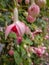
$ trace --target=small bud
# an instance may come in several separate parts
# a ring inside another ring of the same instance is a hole
[[[25,0],[25,4],[29,4],[30,2],[30,0]]]
[[[31,56],[29,52],[28,55],[29,58]]]
[[[23,14],[26,18],[28,16],[28,12],[24,12]]]
[[[43,8],[46,4],[46,0],[36,0],[34,1],[38,4],[36,5],[39,5],[40,8]]]
[[[13,50],[9,50],[8,54],[11,56],[15,55],[14,54],[14,51]]]
[[[22,37],[17,37],[17,41],[19,45],[22,41]]]
[[[26,49],[27,47],[28,46],[24,44],[24,48]]]
[[[32,16],[33,17],[37,17],[39,15],[40,11],[40,9],[38,5],[34,4],[32,4],[28,9],[28,14]]]

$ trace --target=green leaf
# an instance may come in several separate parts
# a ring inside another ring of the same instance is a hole
[[[9,35],[9,37],[14,38],[16,38],[16,34],[13,32],[12,31]]]
[[[47,6],[49,6],[49,0],[47,0]]]
[[[24,40],[25,44],[32,45],[34,43],[28,38],[27,38]]]
[[[21,56],[24,58],[26,54],[26,51],[22,46],[20,47],[21,51]]]
[[[21,65],[22,61],[22,59],[17,51],[15,51],[14,54],[14,58],[17,65]]]

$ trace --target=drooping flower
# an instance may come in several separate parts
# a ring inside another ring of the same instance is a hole
[[[32,40],[34,40],[35,36],[43,32],[42,31],[41,29],[38,29],[33,32],[30,32],[31,41]]]
[[[14,16],[13,14],[14,18],[13,16],[14,20],[13,19],[14,23],[8,26],[7,27],[5,31],[5,39],[6,39],[10,32],[15,32],[17,36],[23,36],[25,32],[25,24],[24,23],[19,21],[18,18],[18,11],[16,7],[14,10]]]
[[[33,34],[35,35],[43,32],[42,31],[41,29],[38,29],[34,31]]]
[[[26,18],[28,22],[32,23],[33,22],[37,19],[36,18],[29,15],[26,17]]]
[[[40,11],[40,9],[38,5],[34,4],[32,4],[28,9],[28,14],[32,16],[33,17],[37,17],[39,15]]]
[[[45,52],[46,48],[47,47],[42,47],[36,48],[38,47],[33,47],[33,53],[37,54],[39,57],[42,57]]]
[[[6,39],[10,32],[15,32],[17,34],[15,35],[22,36],[23,36],[25,32],[25,24],[21,22],[18,22],[14,23],[8,26],[7,27],[5,31],[5,39]]]

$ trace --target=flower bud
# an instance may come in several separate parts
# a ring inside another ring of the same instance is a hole
[[[25,4],[29,4],[30,0],[25,0]]]
[[[17,41],[19,45],[22,41],[22,37],[17,37]]]
[[[33,4],[29,7],[28,12],[28,14],[32,16],[33,17],[37,17],[39,14],[40,13],[40,9],[38,5],[34,4]]]
[[[15,55],[14,54],[14,51],[13,50],[9,50],[8,54],[11,56]]]
[[[33,22],[37,19],[36,18],[29,15],[26,17],[26,18],[28,22],[32,23]]]
[[[44,7],[46,4],[46,0],[36,0],[34,1],[38,4],[36,5],[39,5],[40,8]]]

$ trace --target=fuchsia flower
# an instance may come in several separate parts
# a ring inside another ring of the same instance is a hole
[[[36,19],[36,18],[29,15],[28,15],[26,19],[27,19],[27,21],[31,23],[35,21]]]
[[[25,4],[29,4],[30,0],[25,0]]]
[[[33,47],[33,53],[37,54],[39,57],[42,57],[45,52],[46,48],[44,47],[36,48],[38,47]]]
[[[32,52],[36,54],[40,57],[43,57],[41,56],[45,53],[46,47],[38,47],[40,48],[33,47],[34,51]]]
[[[9,50],[8,54],[11,56],[15,55],[14,54],[14,51],[13,50]]]
[[[43,32],[42,31],[41,29],[38,29],[34,31],[33,34],[35,35]]]
[[[17,34],[15,35],[22,36],[23,36],[25,32],[25,24],[21,22],[18,22],[14,23],[8,26],[7,27],[5,31],[5,39],[6,39],[10,32],[15,32]]]
[[[42,30],[40,29],[39,29],[35,30],[35,31],[30,33],[31,35],[31,40],[34,40],[34,38],[37,34],[42,33]]]
[[[29,7],[28,12],[28,14],[32,16],[33,17],[37,17],[39,14],[40,13],[40,9],[38,5],[34,4],[33,4]]]

